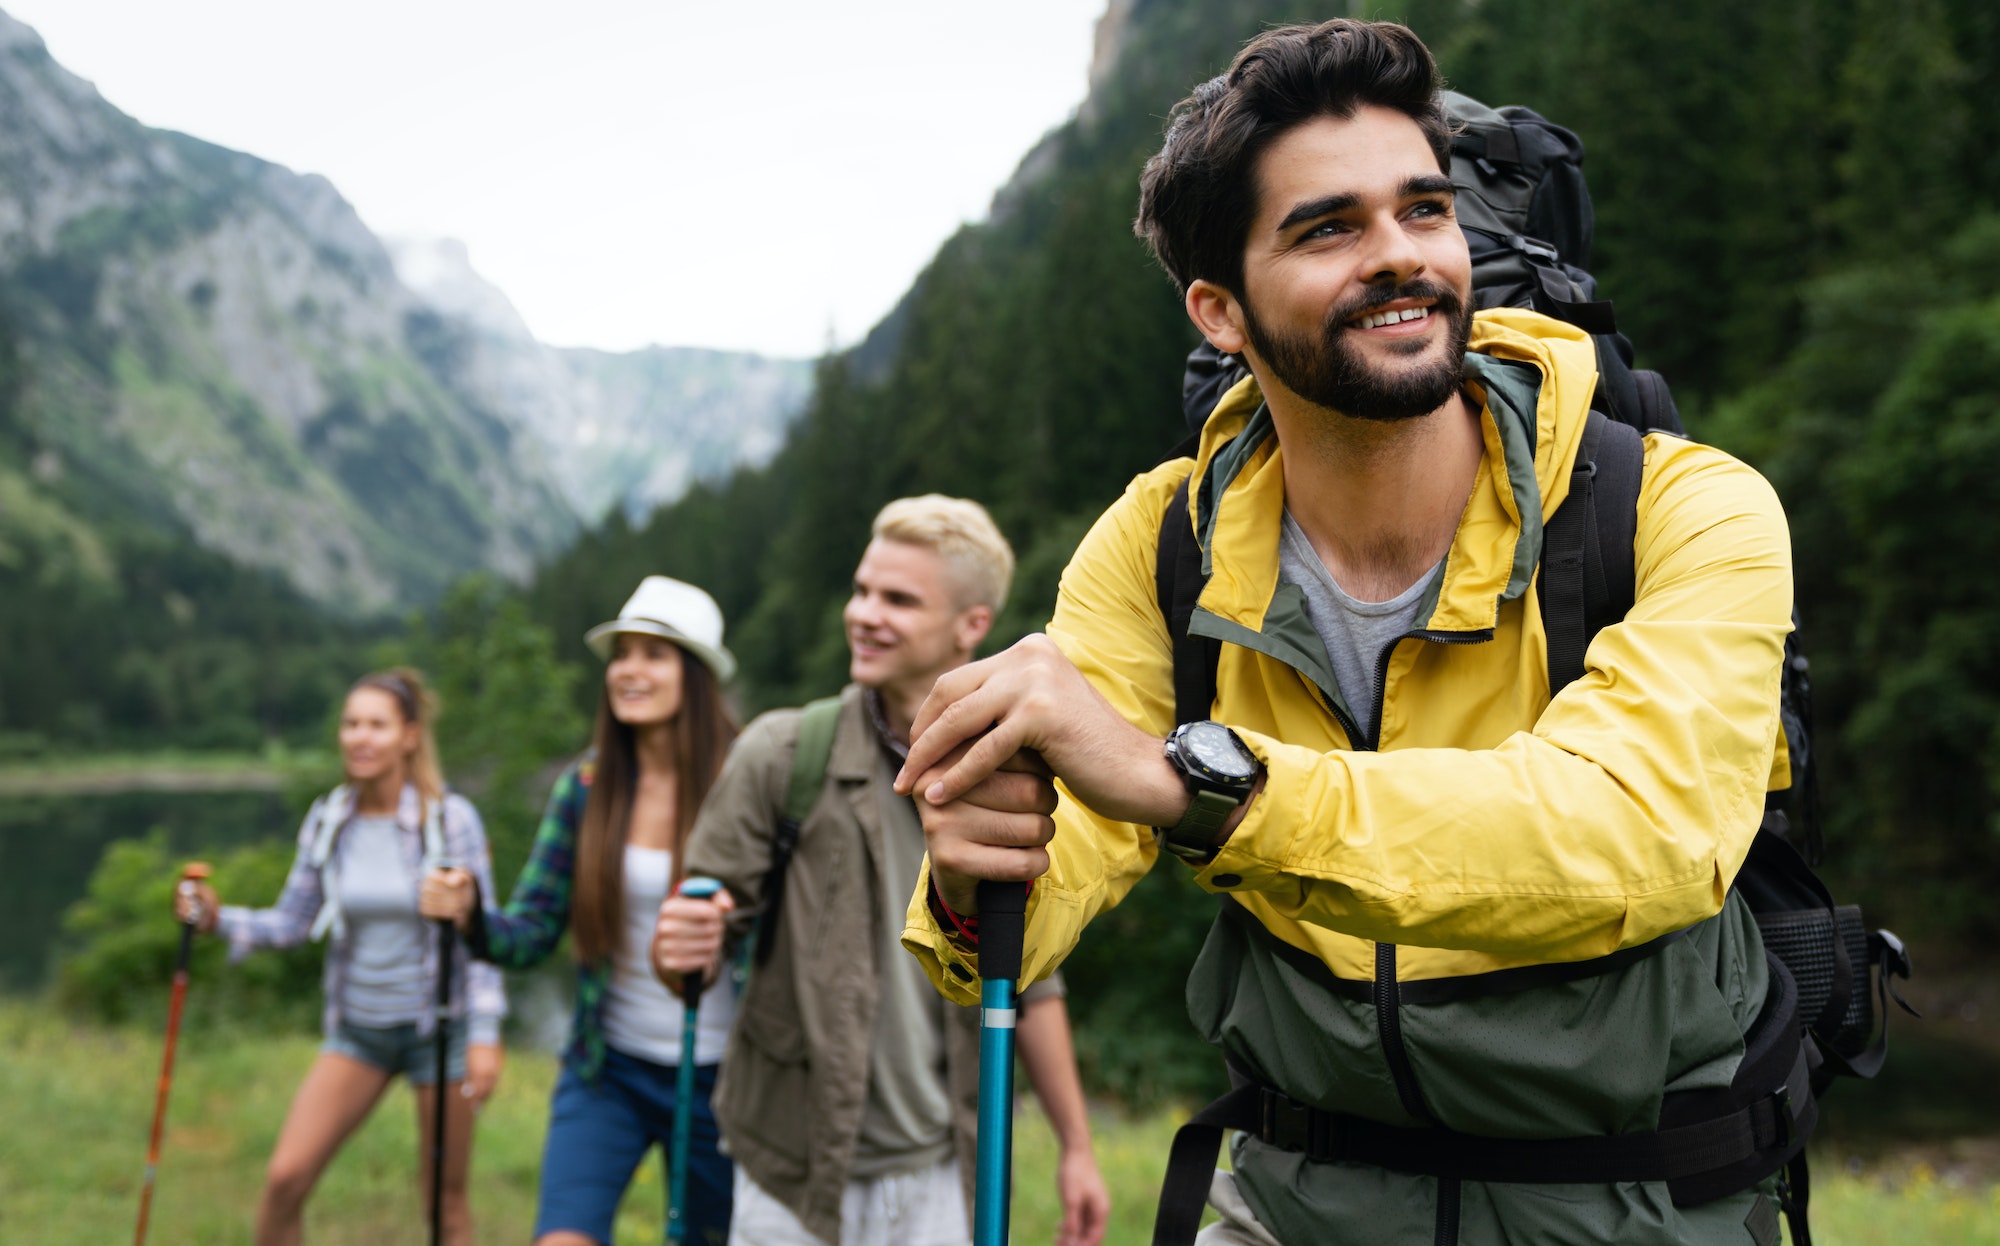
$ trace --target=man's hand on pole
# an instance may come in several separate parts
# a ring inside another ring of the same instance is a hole
[[[651,952],[654,972],[669,989],[680,995],[683,976],[691,972],[700,972],[711,983],[719,977],[727,917],[736,910],[736,902],[726,888],[705,899],[674,894],[663,902],[657,919]]]
[[[911,752],[896,782],[896,791],[916,796],[923,817],[933,870],[946,904],[963,915],[976,913],[975,881],[1027,881],[1047,871],[1054,801],[1051,777],[1060,778],[1074,797],[1101,816],[1142,825],[1173,825],[1186,810],[1190,797],[1179,776],[1165,760],[1162,741],[1125,720],[1046,636],[1032,635],[1000,654],[939,678],[913,723]]]

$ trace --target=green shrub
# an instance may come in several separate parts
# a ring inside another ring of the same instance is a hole
[[[1116,908],[1088,925],[1077,948],[1063,965],[1080,1069],[1087,1088],[1136,1110],[1149,1111],[1169,1104],[1199,1104],[1228,1089],[1220,1053],[1196,1033],[1185,1006],[1185,982],[1213,919],[1218,902],[1198,889],[1186,868],[1174,860],[1159,861]]]
[[[172,918],[172,896],[183,863],[170,852],[164,833],[157,830],[144,837],[110,845],[92,876],[86,894],[64,914],[57,972],[57,1000],[71,1013],[101,1022],[151,1021],[164,1016],[182,929]],[[257,953],[234,967],[226,964],[226,948],[219,938],[196,936],[192,961],[190,1001],[184,1024],[197,1027],[222,1023],[274,1029],[310,1028],[316,1024],[323,998],[319,986],[323,949],[318,945]],[[279,841],[236,848],[214,860],[213,884],[226,903],[269,904],[278,896],[295,853],[291,842]]]

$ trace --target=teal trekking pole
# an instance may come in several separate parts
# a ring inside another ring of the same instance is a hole
[[[676,1073],[676,1093],[669,1162],[669,1210],[666,1237],[671,1244],[685,1242],[687,1231],[686,1213],[687,1173],[691,1143],[692,1114],[696,1090],[696,1047],[699,1002],[704,983],[700,970],[683,974],[684,1011],[680,1061]],[[684,879],[675,894],[690,898],[705,899],[715,896],[723,887],[715,878]]]
[[[1026,885],[982,880],[978,885],[979,947],[982,997],[975,1180],[974,1246],[1005,1246],[1009,1239],[1016,1021],[1015,983],[1021,974]]]

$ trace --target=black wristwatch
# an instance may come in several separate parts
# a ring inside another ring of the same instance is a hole
[[[1197,721],[1180,725],[1166,738],[1164,750],[1167,761],[1179,771],[1194,800],[1175,826],[1155,829],[1161,848],[1193,864],[1205,864],[1214,857],[1221,828],[1235,810],[1249,797],[1258,775],[1258,761],[1230,728],[1212,721]]]

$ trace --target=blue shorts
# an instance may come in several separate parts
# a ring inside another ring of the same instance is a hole
[[[535,1238],[560,1230],[581,1233],[601,1243],[611,1243],[617,1206],[650,1147],[656,1143],[670,1156],[676,1092],[676,1069],[607,1048],[605,1064],[596,1083],[587,1082],[565,1063],[556,1088],[543,1160]],[[697,1066],[687,1181],[686,1241],[694,1246],[724,1246],[727,1240],[732,1202],[733,1163],[717,1150],[719,1134],[709,1103],[719,1065]]]
[[[393,1075],[404,1074],[412,1085],[427,1086],[435,1083],[436,1061],[435,1033],[420,1036],[414,1022],[385,1028],[358,1026],[342,1020],[325,1039],[321,1051],[340,1054]],[[466,1021],[462,1018],[450,1022],[447,1031],[447,1081],[462,1081],[466,1073]]]

